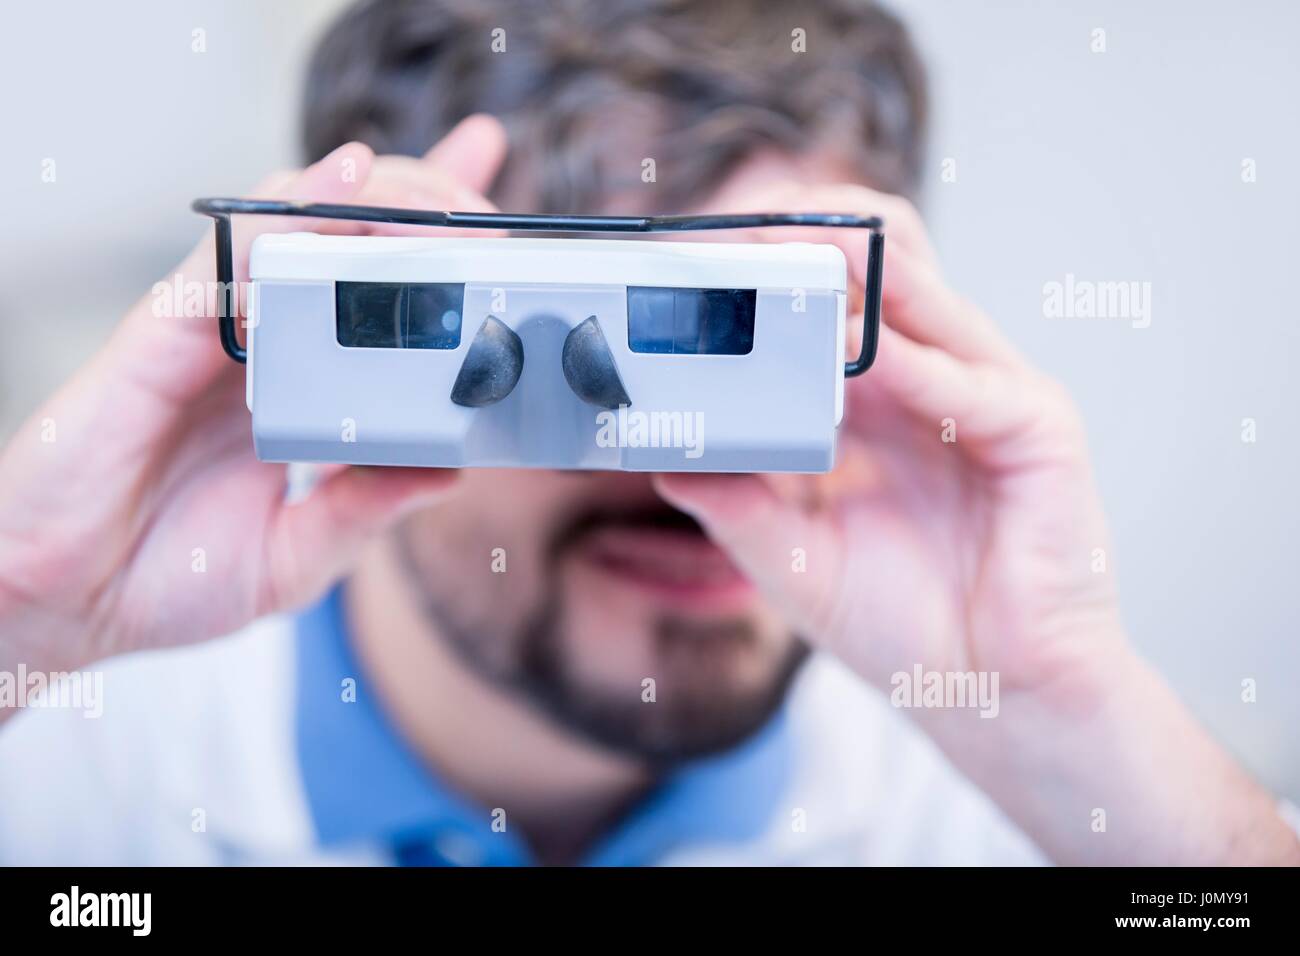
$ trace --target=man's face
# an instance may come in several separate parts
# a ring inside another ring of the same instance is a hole
[[[729,747],[763,724],[779,705],[807,649],[695,523],[660,499],[647,474],[474,469],[463,472],[460,488],[446,501],[409,519],[397,532],[398,554],[435,629],[475,671],[542,708],[554,720],[589,740],[654,760],[668,761]],[[809,175],[808,167],[769,158],[742,166],[705,208],[716,208],[766,181]]]
[[[750,584],[690,520],[657,497],[646,474],[469,469],[453,498],[413,517],[398,532],[399,553],[437,629],[475,670],[531,699],[567,728],[616,749],[666,761],[731,745],[760,725],[778,704],[803,654],[802,645],[763,602]]]

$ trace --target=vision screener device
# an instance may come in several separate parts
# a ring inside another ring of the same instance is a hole
[[[441,212],[266,200],[199,199],[192,208],[215,219],[218,281],[224,285],[219,337],[229,356],[247,364],[247,398],[256,453],[262,460],[446,467],[523,467],[641,471],[826,472],[834,464],[837,430],[843,414],[845,378],[865,373],[874,360],[878,339],[884,244],[882,219],[832,214],[767,214],[665,217],[605,217]],[[556,234],[564,237],[467,238],[262,234],[252,245],[246,347],[237,336],[238,294],[233,278],[231,216],[270,215]],[[834,244],[734,243],[573,238],[571,233],[648,234],[783,226],[855,228],[869,231],[862,342],[858,357],[846,362],[847,260]]]

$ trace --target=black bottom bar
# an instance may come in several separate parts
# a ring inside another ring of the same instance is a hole
[[[556,937],[596,936],[611,944],[634,938],[696,942],[703,937],[732,941],[766,935],[776,926],[806,935],[805,944],[830,934],[863,946],[901,934],[927,944],[948,942],[1070,941],[1096,937],[1184,943],[1198,937],[1230,946],[1254,933],[1284,930],[1295,925],[1296,872],[1283,870],[1125,869],[976,870],[542,870],[520,871],[283,869],[198,870],[30,869],[1,871],[0,920],[10,945],[32,936],[55,938],[76,932],[81,942],[134,935],[147,921],[149,937],[211,943],[289,938],[297,942],[320,940],[335,947],[349,940],[420,939],[431,949],[477,933],[489,946],[505,930],[525,931],[537,942]],[[70,926],[74,922],[118,922],[118,926]]]

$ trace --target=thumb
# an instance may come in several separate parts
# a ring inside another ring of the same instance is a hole
[[[794,628],[816,644],[837,631],[844,617],[842,578],[845,549],[829,517],[781,496],[761,476],[669,473],[655,476],[655,488],[668,502],[696,519],[707,533]]]
[[[364,544],[406,514],[442,498],[455,483],[459,472],[445,469],[351,466],[331,474],[301,502],[279,504],[268,535],[268,593],[262,613],[272,613],[309,602],[345,572]]]

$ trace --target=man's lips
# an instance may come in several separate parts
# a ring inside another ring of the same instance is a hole
[[[661,598],[689,605],[712,605],[733,603],[750,598],[753,586],[726,555],[702,533],[685,529],[614,525],[594,529],[584,536],[576,549],[580,559],[622,582],[652,593]]]

